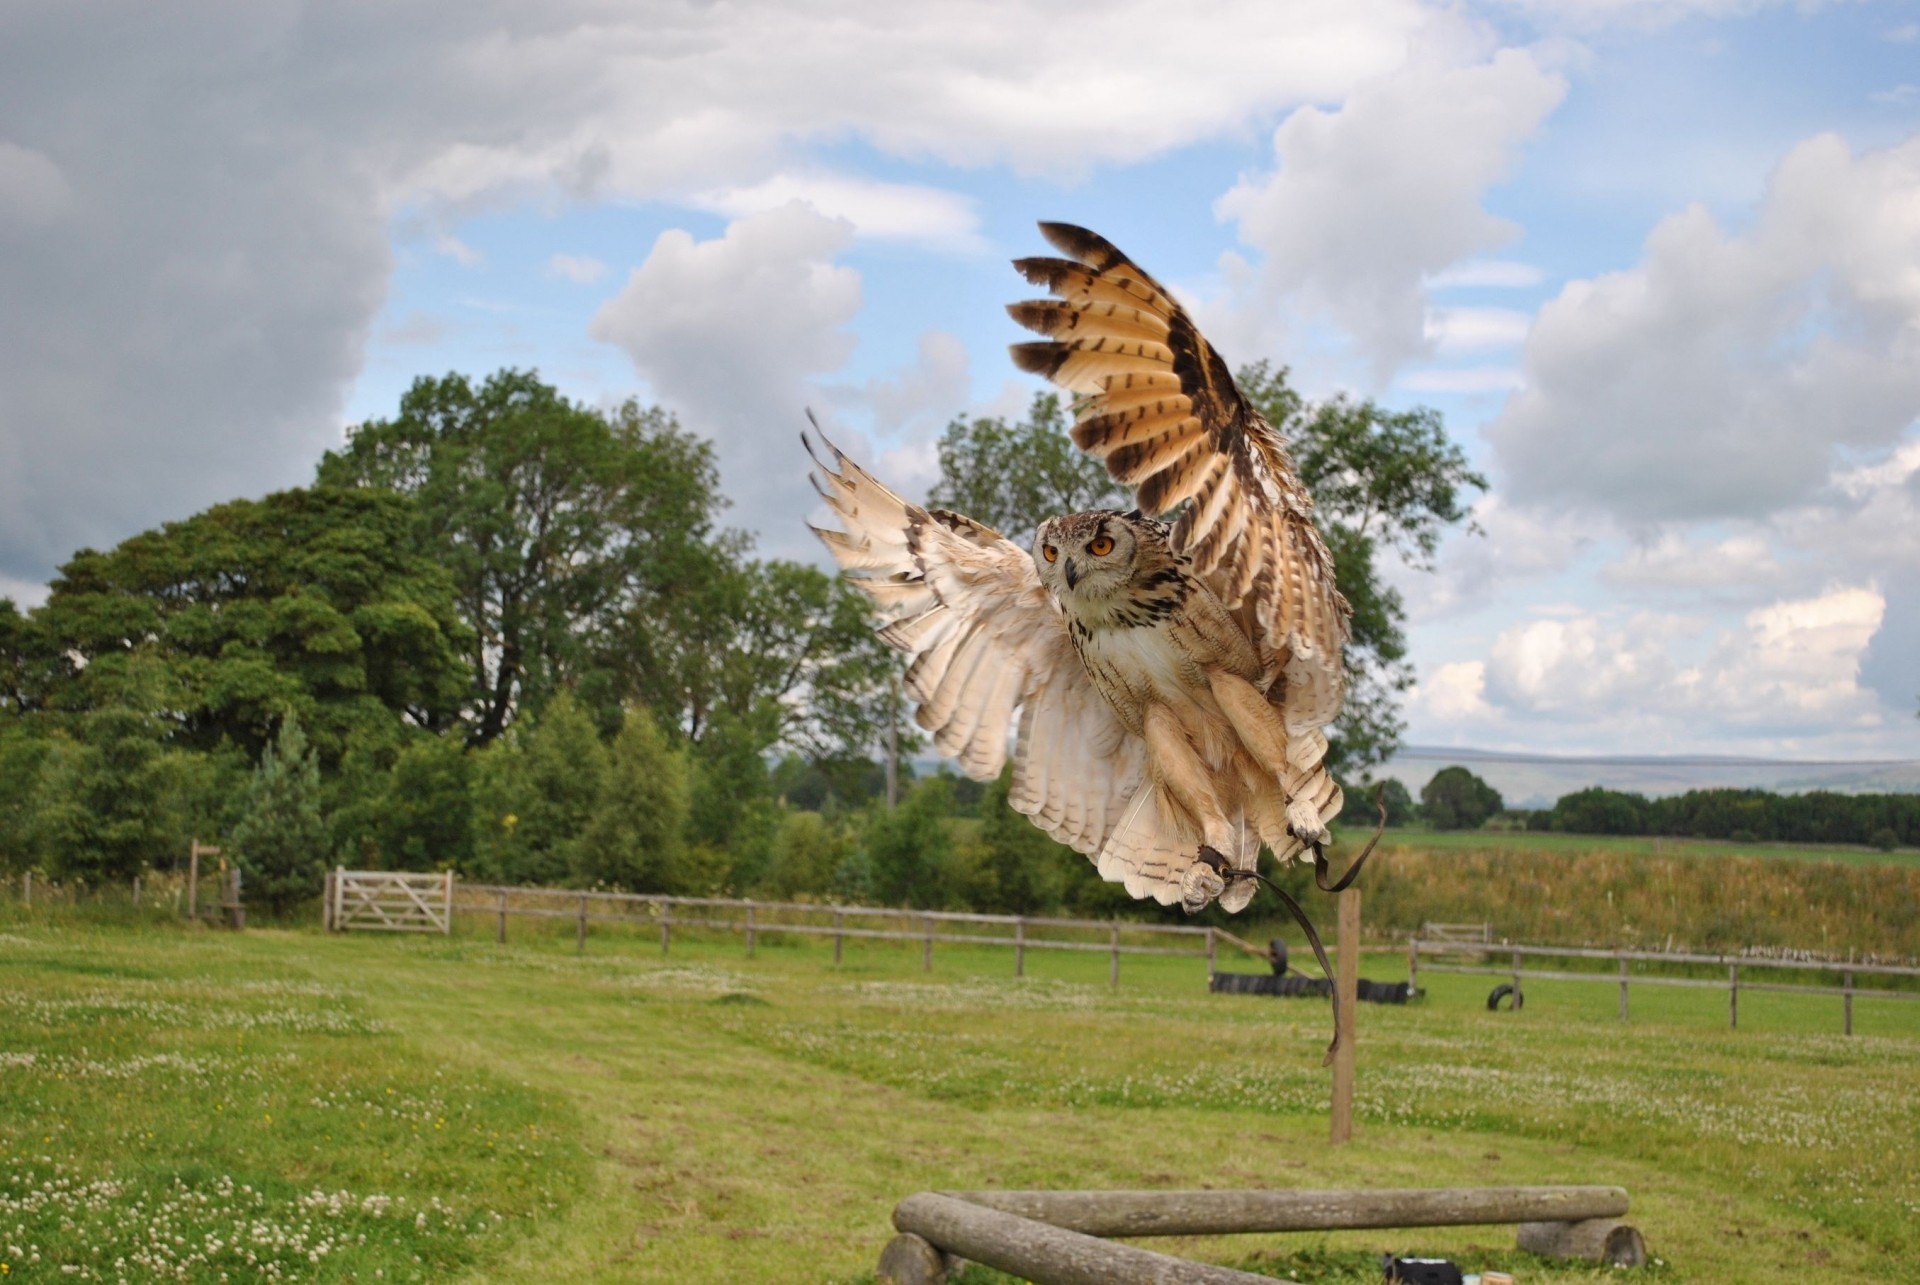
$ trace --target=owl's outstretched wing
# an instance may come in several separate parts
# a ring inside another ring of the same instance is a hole
[[[1345,691],[1344,650],[1351,608],[1336,588],[1331,554],[1311,522],[1312,502],[1290,465],[1281,436],[1241,395],[1226,364],[1164,288],[1105,239],[1072,224],[1042,223],[1041,232],[1070,258],[1027,258],[1014,266],[1057,298],[1011,305],[1013,318],[1050,339],[1013,346],[1015,363],[1079,395],[1074,441],[1104,463],[1115,480],[1135,488],[1137,507],[1156,517],[1180,509],[1171,537],[1175,549],[1191,558],[1193,570],[1238,619],[1258,653],[1290,733],[1317,730],[1337,716]]]
[[[882,639],[910,658],[904,681],[919,725],[931,733],[934,746],[977,781],[996,778],[1005,763],[1016,710],[1019,719],[1009,803],[1051,837],[1088,856],[1106,879],[1124,882],[1132,895],[1173,903],[1194,849],[1164,813],[1147,774],[1143,743],[1128,732],[1090,680],[1072,645],[1060,609],[1041,583],[1029,554],[990,528],[962,515],[908,503],[820,436],[820,447],[805,439],[816,466],[811,479],[845,530],[813,528],[849,578],[875,601]]]

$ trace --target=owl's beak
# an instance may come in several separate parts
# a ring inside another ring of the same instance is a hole
[[[1064,563],[1064,576],[1070,590],[1077,588],[1078,576],[1077,566],[1070,556]]]

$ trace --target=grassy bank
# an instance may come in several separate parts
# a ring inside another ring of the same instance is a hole
[[[1920,1136],[1920,1003],[1862,1002],[1853,1040],[1837,1036],[1833,1000],[1755,994],[1730,1033],[1719,994],[1646,988],[1623,1027],[1608,987],[1534,982],[1522,1014],[1485,1012],[1485,979],[1434,976],[1427,1004],[1363,1012],[1358,1142],[1338,1152],[1325,1146],[1325,1004],[1206,995],[1197,960],[1129,958],[1114,992],[1099,956],[1030,955],[1028,979],[1010,979],[1006,951],[943,947],[923,975],[918,949],[852,946],[836,971],[829,944],[771,940],[749,961],[737,940],[677,939],[667,961],[641,936],[596,936],[583,959],[556,927],[499,948],[476,934],[450,940],[87,928],[13,915],[0,945],[0,1252],[14,1275],[253,1277],[341,1279],[861,1280],[872,1268],[894,1200],[922,1187],[1368,1185],[1559,1181],[1624,1184],[1667,1280],[1844,1281],[1920,1252],[1920,1168],[1902,1140]],[[1530,1285],[1595,1275],[1519,1256],[1498,1228],[1187,1241],[1177,1251],[1300,1280],[1361,1279],[1369,1252],[1431,1250],[1521,1271]],[[1397,954],[1368,958],[1368,976],[1400,976]]]

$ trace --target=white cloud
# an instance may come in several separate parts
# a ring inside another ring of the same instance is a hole
[[[812,173],[780,173],[752,186],[720,189],[691,197],[690,205],[736,218],[762,213],[799,200],[826,216],[847,221],[858,236],[912,242],[947,251],[978,252],[986,249],[974,200],[959,193],[927,186],[887,182],[854,176]]]
[[[1492,714],[1483,716],[1473,704],[1472,661],[1449,665],[1448,706],[1456,718],[1469,711],[1504,729],[1550,726],[1560,743],[1605,743],[1661,751],[1763,736],[1783,745],[1878,728],[1885,719],[1875,692],[1859,682],[1862,658],[1882,621],[1887,600],[1872,586],[1839,587],[1812,597],[1779,600],[1748,612],[1736,625],[1714,629],[1696,617],[1645,612],[1620,621],[1592,611],[1527,621],[1504,630],[1492,644],[1484,671],[1484,698]],[[1440,714],[1431,697],[1420,712]]]
[[[408,314],[383,330],[379,336],[383,343],[401,346],[425,346],[439,343],[446,338],[450,329],[444,318],[416,310]]]
[[[646,259],[593,318],[589,334],[623,349],[662,403],[680,413],[688,427],[714,440],[726,490],[735,503],[736,519],[762,531],[775,551],[800,544],[800,518],[812,505],[796,442],[807,405],[825,396],[811,381],[841,368],[851,355],[856,341],[846,327],[861,307],[861,277],[856,270],[832,262],[852,238],[851,227],[797,203],[733,222],[719,239],[700,241],[678,228],[659,235]]]
[[[1403,594],[1411,621],[1422,624],[1483,609],[1501,599],[1514,585],[1567,571],[1597,540],[1613,535],[1611,526],[1576,516],[1549,514],[1514,506],[1503,493],[1489,494],[1474,506],[1473,517],[1478,532],[1456,529],[1447,536],[1433,572],[1416,572],[1390,561],[1386,570],[1392,585]]]
[[[434,236],[432,245],[435,252],[452,259],[461,266],[469,268],[479,266],[485,262],[485,255],[450,233],[442,232]]]
[[[1514,309],[1487,307],[1444,307],[1429,309],[1425,324],[1425,338],[1441,356],[1445,356],[1518,346],[1524,341],[1531,326],[1531,315]]]
[[[549,257],[546,274],[581,284],[591,284],[601,279],[608,270],[606,263],[592,257],[557,253]]]
[[[1653,540],[1635,543],[1626,554],[1602,569],[1602,580],[1619,587],[1746,593],[1758,588],[1779,587],[1791,572],[1778,561],[1768,539],[1758,533],[1730,536],[1715,542],[1692,541],[1677,531],[1666,530]]]
[[[1426,287],[1431,278],[1460,262],[1514,240],[1520,229],[1483,209],[1482,194],[1508,173],[1519,144],[1530,136],[1566,93],[1566,83],[1522,49],[1503,49],[1483,61],[1460,65],[1460,52],[1438,39],[1408,68],[1356,91],[1338,110],[1301,107],[1274,132],[1275,171],[1244,178],[1216,203],[1216,214],[1237,224],[1239,239],[1263,255],[1244,309],[1268,313],[1280,299],[1290,299],[1350,334],[1381,375],[1428,349]]]
[[[1882,39],[1890,43],[1910,43],[1920,40],[1920,23],[1908,23],[1888,29],[1882,33]]]
[[[1589,30],[1618,26],[1639,29],[1659,29],[1694,17],[1720,19],[1743,16],[1770,8],[1794,7],[1804,9],[1819,7],[1825,0],[1503,0],[1508,7],[1522,11],[1542,24]]]
[[[1920,84],[1907,82],[1886,90],[1872,92],[1870,97],[1874,102],[1892,106],[1903,106],[1920,99]]]
[[[1430,290],[1457,288],[1491,288],[1524,289],[1539,285],[1544,279],[1544,273],[1537,267],[1527,263],[1509,260],[1474,259],[1448,267],[1430,275],[1425,282]]]
[[[44,153],[0,140],[0,232],[6,232],[10,225],[15,228],[31,228],[48,224],[69,210],[74,200],[72,188],[60,168]]]
[[[1451,368],[1433,367],[1411,369],[1399,378],[1399,384],[1409,391],[1465,394],[1507,392],[1522,386],[1525,378],[1517,367],[1497,366],[1475,366]]]
[[[1429,677],[1421,681],[1410,691],[1408,701],[1411,708],[1436,720],[1456,724],[1464,721],[1486,719],[1494,712],[1485,700],[1486,664],[1481,661],[1448,663],[1438,666]]]
[[[1525,348],[1527,383],[1486,433],[1508,472],[1512,491],[1532,503],[1585,506],[1635,522],[1765,514],[1811,497],[1824,483],[1838,447],[1885,448],[1920,414],[1920,135],[1895,148],[1853,156],[1840,138],[1825,135],[1795,147],[1781,164],[1750,230],[1729,233],[1698,206],[1667,219],[1652,232],[1638,268],[1570,284],[1542,310]]]

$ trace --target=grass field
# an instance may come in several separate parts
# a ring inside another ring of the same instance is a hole
[[[836,971],[829,945],[769,939],[747,960],[738,940],[676,940],[667,961],[643,939],[598,932],[581,958],[564,923],[499,948],[475,931],[442,939],[91,926],[11,911],[0,922],[0,1274],[28,1279],[463,1279],[854,1281],[868,1279],[896,1199],[921,1188],[1303,1186],[1572,1182],[1625,1185],[1664,1281],[1860,1281],[1920,1253],[1920,1002],[1860,1001],[1854,1038],[1841,1037],[1836,999],[1745,994],[1740,1031],[1726,1030],[1724,992],[1642,988],[1623,1027],[1610,986],[1532,981],[1522,1013],[1485,1011],[1486,978],[1432,976],[1425,1004],[1361,1011],[1358,1139],[1338,1152],[1326,1146],[1325,1004],[1206,994],[1198,960],[1127,958],[1118,991],[1108,991],[1104,956],[1029,955],[1029,978],[1013,980],[1007,951],[943,946],[926,975],[917,948],[851,948]],[[1203,1239],[1157,1246],[1287,1279],[1376,1281],[1378,1250],[1448,1252],[1470,1268],[1503,1265],[1529,1284],[1606,1276],[1517,1254],[1505,1229]],[[1366,976],[1404,977],[1398,954],[1368,957]]]

